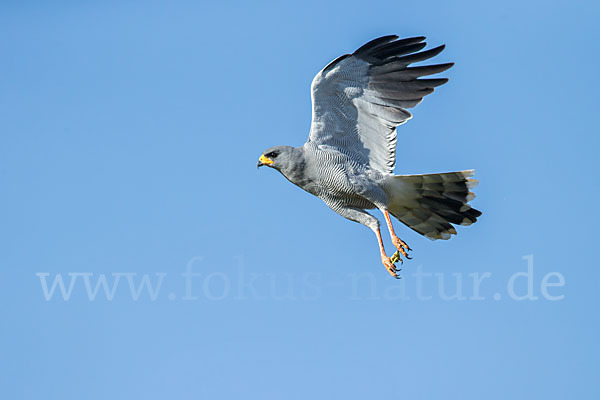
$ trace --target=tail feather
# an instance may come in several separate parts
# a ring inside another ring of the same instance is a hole
[[[438,239],[445,240],[458,233],[452,225],[472,225],[482,213],[470,206],[468,202],[474,199],[475,195],[469,190],[477,185],[478,181],[470,178],[474,175],[474,170],[465,170],[465,171],[436,174],[416,175],[402,175],[389,177],[386,186],[389,197],[388,209],[392,215],[415,231],[433,240]]]

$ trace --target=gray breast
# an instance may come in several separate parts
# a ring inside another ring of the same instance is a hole
[[[309,191],[329,203],[333,202],[341,206],[363,208],[374,208],[373,203],[365,198],[372,192],[377,191],[378,186],[366,169],[366,167],[354,161],[348,156],[334,149],[326,149],[322,150],[317,148],[312,150],[309,159],[312,161],[307,164],[308,173],[313,176],[315,185]]]

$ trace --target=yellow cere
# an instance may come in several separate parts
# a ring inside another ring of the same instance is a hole
[[[259,162],[261,162],[263,164],[273,164],[274,162],[274,161],[268,158],[263,155],[261,155],[260,159],[259,157]]]

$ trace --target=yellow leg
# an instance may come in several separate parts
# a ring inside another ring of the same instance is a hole
[[[406,252],[412,249],[408,246],[405,242],[398,238],[394,231],[392,223],[389,214],[388,210],[384,210],[384,216],[387,224],[391,239],[395,247],[397,248],[398,252],[408,259],[411,259]],[[395,254],[391,257],[400,259],[399,254]]]
[[[381,258],[382,262],[392,277],[399,279],[398,273],[399,271],[395,266],[391,259],[386,255],[381,235],[379,229],[376,232],[376,234],[380,250]]]

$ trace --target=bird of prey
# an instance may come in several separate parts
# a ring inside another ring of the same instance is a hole
[[[442,72],[452,67],[453,63],[417,66],[411,64],[427,60],[437,55],[444,49],[444,45],[421,52],[426,45],[424,36],[401,39],[394,34],[372,40],[350,54],[343,55],[332,61],[315,76],[311,86],[312,122],[308,141],[301,147],[279,146],[269,148],[260,156],[257,166],[266,166],[276,169],[295,185],[320,198],[334,211],[346,218],[370,228],[376,235],[383,264],[393,277],[399,278],[396,262],[402,261],[400,254],[408,259],[409,246],[395,234],[390,214],[413,230],[430,239],[448,239],[457,233],[453,225],[471,225],[482,214],[467,203],[476,196],[469,190],[478,182],[470,178],[475,170],[421,175],[394,175],[397,137],[396,127],[413,117],[407,109],[413,108],[437,87],[448,82],[446,78],[420,78]],[[380,231],[380,221],[364,210],[377,208],[383,213],[393,244],[397,250],[391,258],[386,255]]]

